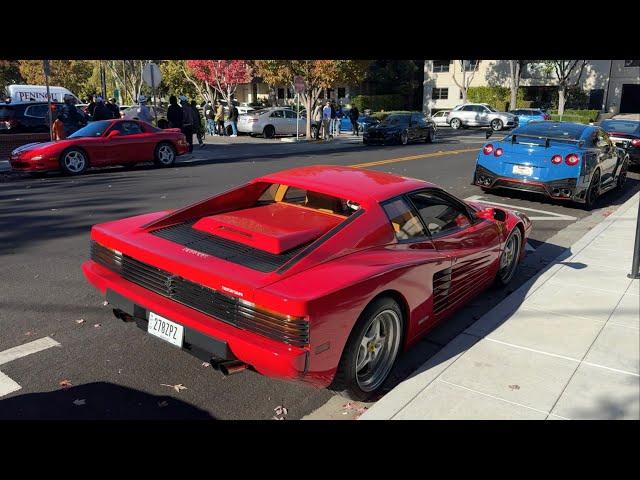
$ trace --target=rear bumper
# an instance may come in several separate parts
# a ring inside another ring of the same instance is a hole
[[[553,199],[562,200],[570,200],[582,203],[585,201],[586,188],[580,187],[576,178],[559,179],[546,182],[534,181],[520,178],[510,177],[498,174],[477,164],[474,174],[472,184],[487,189],[509,189],[525,191],[541,194]]]
[[[237,359],[249,365],[256,371],[267,376],[291,380],[311,380],[302,378],[307,374],[309,350],[284,344],[227,324],[213,317],[166,298],[126,280],[114,272],[91,260],[83,262],[82,269],[88,281],[104,295],[119,303],[115,307],[135,317],[139,326],[146,329],[149,310],[185,327],[185,345],[184,350],[206,361],[215,358],[220,358],[220,352],[225,352],[226,359]],[[226,344],[228,350],[222,350],[213,346]]]

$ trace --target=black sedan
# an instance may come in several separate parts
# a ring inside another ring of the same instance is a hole
[[[625,119],[619,118],[603,120],[600,126],[609,134],[611,140],[619,147],[624,149],[629,155],[630,165],[640,165],[640,120]]]
[[[422,112],[392,114],[388,116],[377,125],[372,125],[363,133],[363,144],[380,144],[399,143],[404,145],[413,142],[418,142],[423,141],[430,143],[434,140],[436,129],[435,124],[430,120],[426,118]]]
[[[49,106],[47,102],[21,102],[17,103],[12,103],[0,104],[0,134],[27,133],[44,133],[49,132],[48,111]],[[61,107],[62,103],[52,102],[52,107],[54,110]]]

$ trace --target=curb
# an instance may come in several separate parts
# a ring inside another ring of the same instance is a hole
[[[358,420],[381,420],[391,419],[415,398],[460,357],[466,353],[470,348],[483,338],[481,323],[489,321],[494,322],[500,322],[516,311],[525,299],[530,296],[566,265],[560,263],[575,257],[619,218],[633,208],[640,198],[640,192],[637,192],[608,217],[603,220],[572,245],[561,252],[543,269],[513,292],[452,340],[411,374],[408,378],[398,385],[361,416]],[[451,348],[458,352],[455,356],[449,354]]]

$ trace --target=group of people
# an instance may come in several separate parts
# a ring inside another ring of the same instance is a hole
[[[107,102],[100,96],[88,95],[88,103],[86,111],[92,121],[115,119],[120,118],[120,110],[115,98],[109,98]]]
[[[319,126],[318,134],[319,138],[326,140],[340,134],[340,126],[341,120],[344,116],[343,108],[341,104],[336,104],[334,100],[328,101],[323,105],[321,104],[317,106],[314,115],[314,120]],[[359,129],[358,120],[360,115],[356,106],[354,106],[347,112],[352,126],[352,135],[359,135]]]
[[[204,111],[208,134],[214,136],[222,136],[226,135],[225,120],[225,114],[224,107],[220,100],[216,100],[215,108],[210,100],[205,104]],[[237,137],[237,123],[239,114],[237,108],[232,104],[229,109],[228,118],[231,125],[232,131],[231,137]]]

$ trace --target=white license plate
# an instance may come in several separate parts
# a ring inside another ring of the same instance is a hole
[[[184,327],[163,317],[152,312],[149,313],[148,333],[179,347],[183,346]]]
[[[529,166],[518,165],[514,165],[513,168],[512,172],[516,174],[525,175],[529,176],[533,174],[533,167]]]

